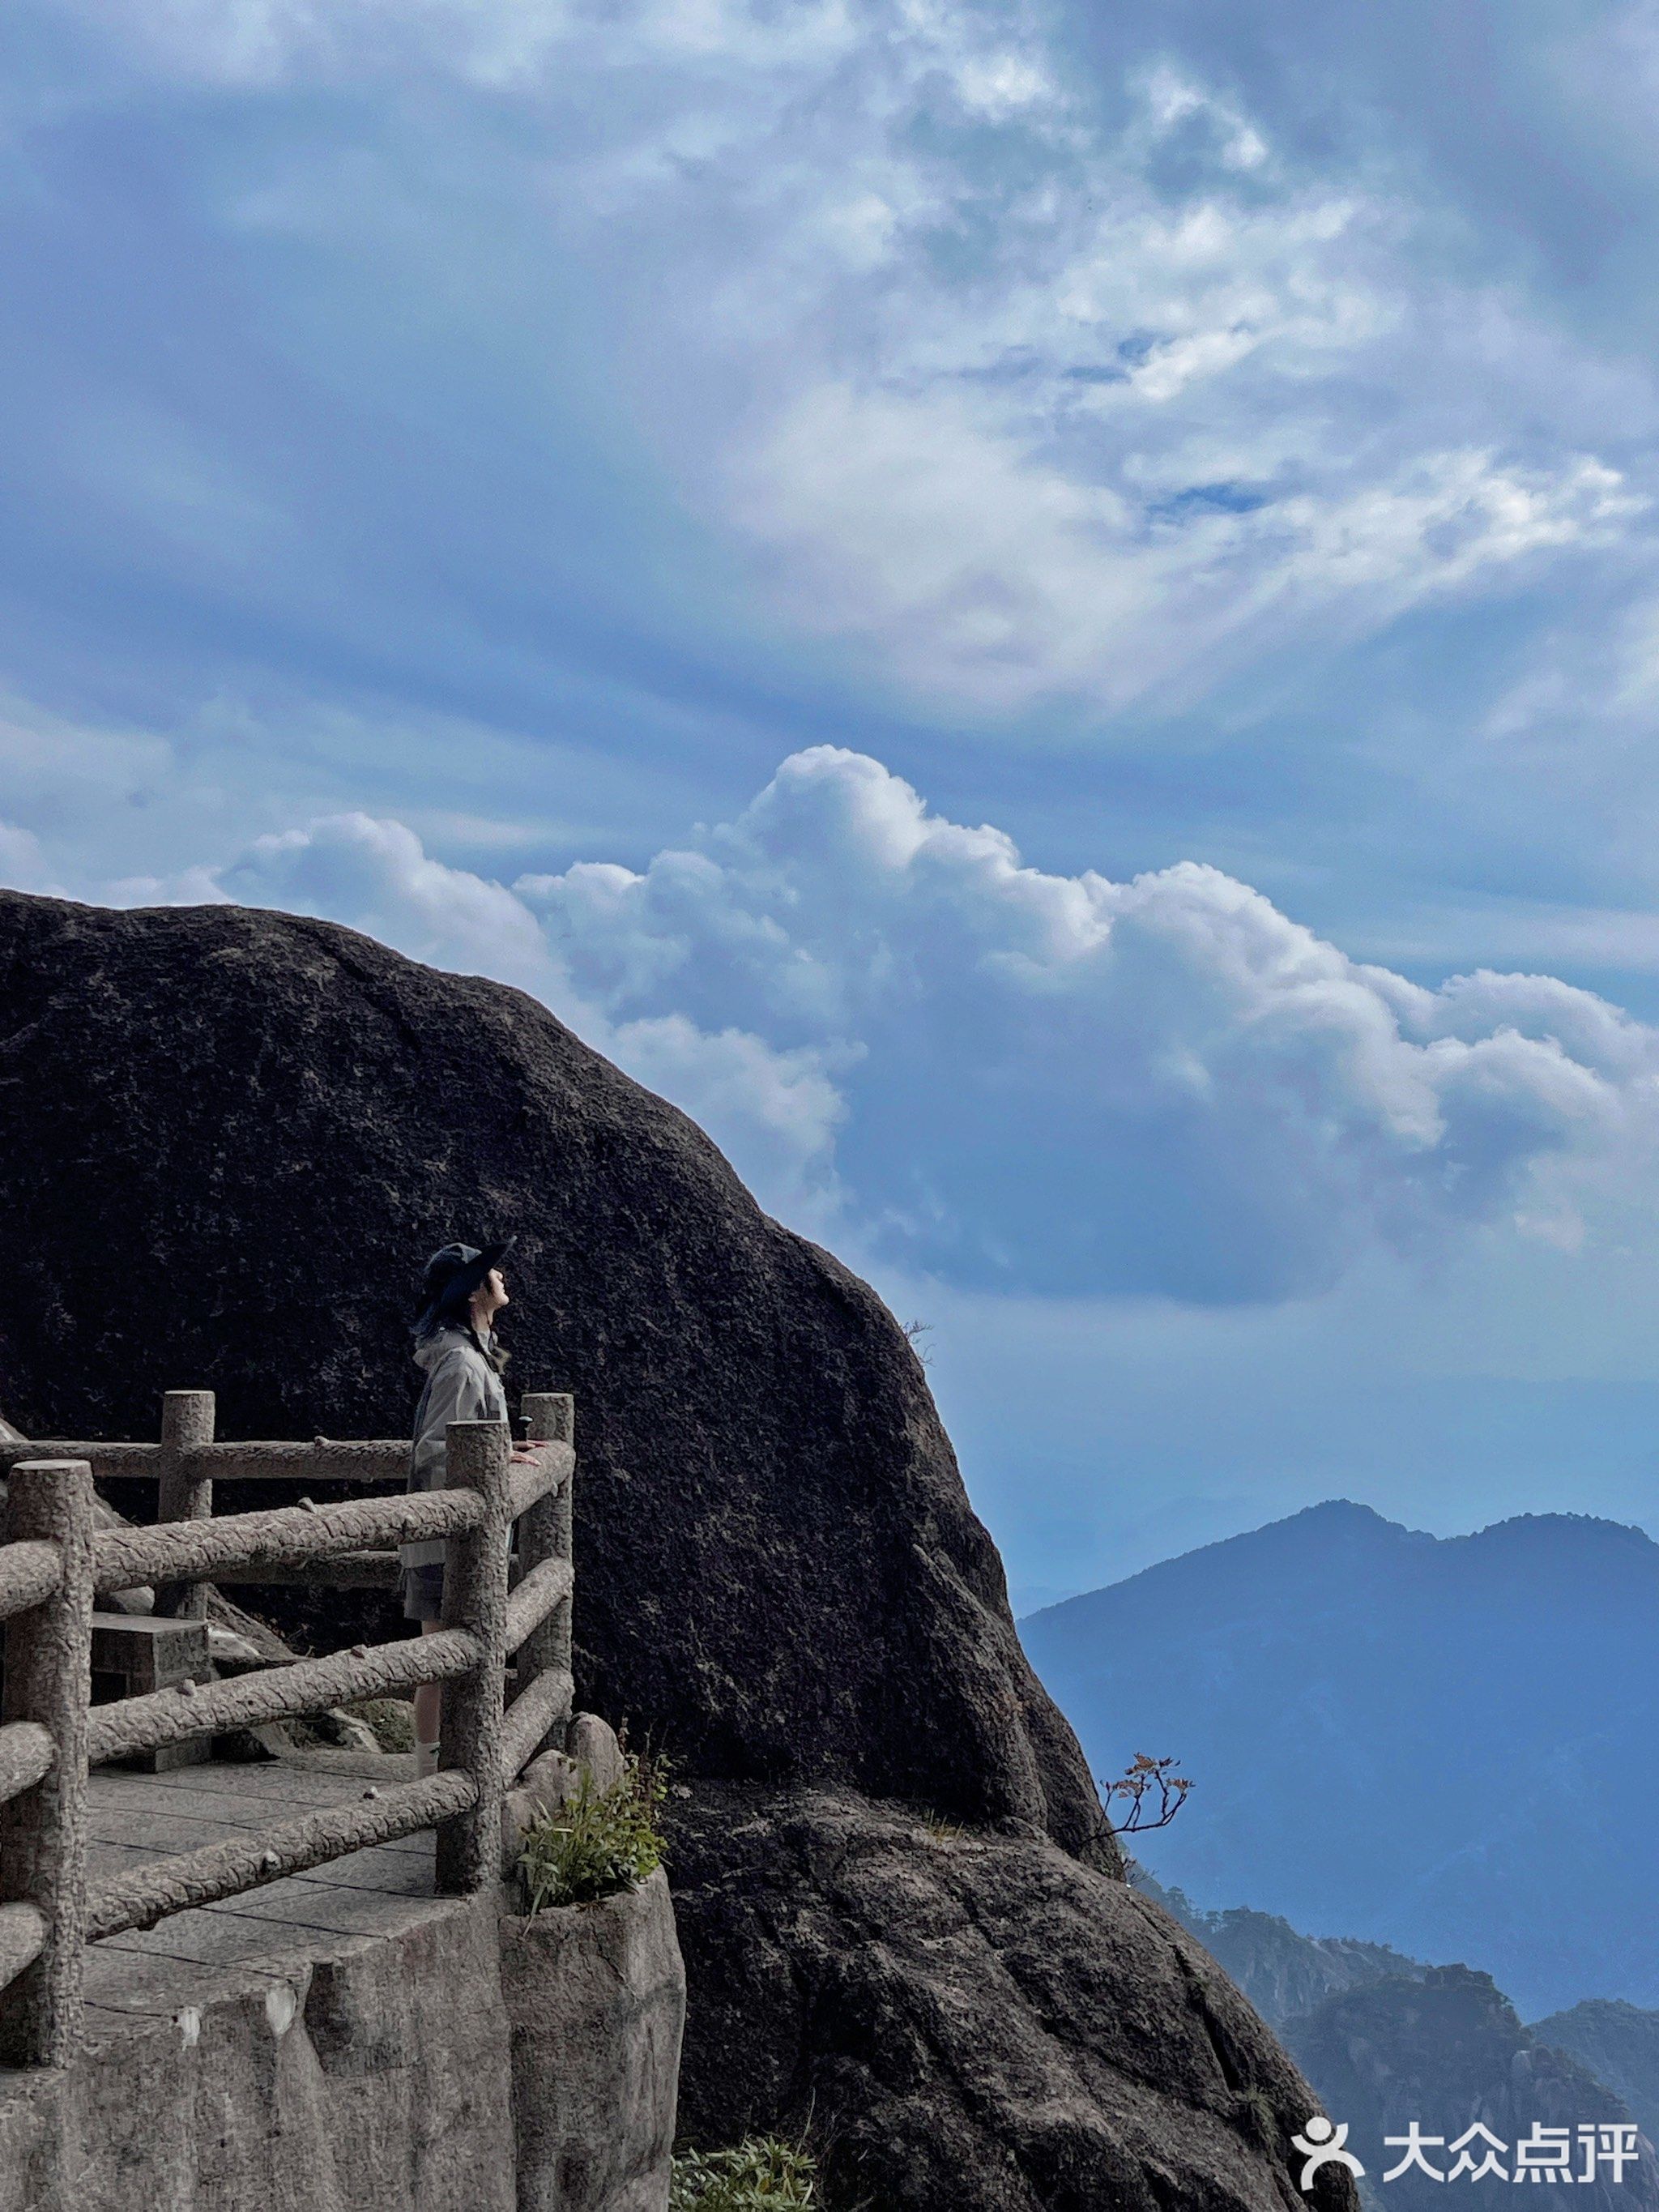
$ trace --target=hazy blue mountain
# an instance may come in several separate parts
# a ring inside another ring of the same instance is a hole
[[[1571,2054],[1621,2097],[1646,2133],[1659,2143],[1659,2010],[1644,2009],[1619,2000],[1590,2000],[1532,2023],[1531,2032],[1540,2041]]]
[[[1203,1944],[1270,2025],[1281,2031],[1289,2021],[1314,2011],[1327,1997],[1389,1978],[1421,1978],[1430,1969],[1388,1946],[1337,1937],[1315,1938],[1301,1934],[1282,1917],[1242,1907],[1208,1911],[1195,1906],[1179,1887],[1164,1887],[1136,1863],[1131,1865],[1133,1886],[1164,1906]]]
[[[1431,1959],[1478,1960],[1529,2014],[1601,1996],[1658,2002],[1659,1546],[1638,1529],[1580,1515],[1524,1516],[1454,1540],[1408,1530],[1356,1504],[1334,1500],[1029,1616],[1020,1623],[1028,1653],[1079,1732],[1097,1775],[1110,1778],[1138,1752],[1177,1754],[1195,1787],[1171,1827],[1138,1838],[1136,1854],[1156,1876],[1209,1908],[1246,1895],[1260,1912]]]

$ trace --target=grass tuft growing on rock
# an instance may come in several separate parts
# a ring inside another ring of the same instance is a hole
[[[815,2212],[820,2203],[815,2186],[816,2161],[800,2147],[774,2136],[750,2136],[737,2147],[714,2152],[690,2150],[675,2157],[669,2212],[786,2212],[786,2208],[799,2208],[799,2212]]]
[[[609,1790],[595,1793],[585,1772],[577,1796],[568,1803],[550,1809],[527,1830],[518,1863],[527,1912],[588,1902],[639,1885],[663,1863],[664,1847],[656,1817],[666,1791],[667,1763],[662,1759],[629,1755],[620,1780]]]

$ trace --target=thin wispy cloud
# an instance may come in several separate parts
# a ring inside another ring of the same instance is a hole
[[[460,137],[491,147],[526,275],[543,258],[591,290],[589,328],[610,349],[617,434],[624,421],[786,633],[835,644],[896,695],[981,720],[1062,704],[1092,724],[1157,690],[1186,699],[1292,641],[1376,631],[1417,605],[1534,581],[1547,564],[1647,541],[1647,484],[1605,441],[1559,331],[1538,330],[1520,293],[1470,267],[1452,213],[1407,166],[1339,158],[1316,169],[1198,67],[1154,54],[1095,81],[1078,73],[1071,20],[1059,9],[828,1],[782,12],[738,4],[312,9],[276,1],[181,0],[167,12],[103,3],[89,16],[136,68],[200,82],[254,109],[307,92],[362,91],[406,111],[434,79],[461,105]],[[341,222],[398,232],[419,219],[420,186],[378,149],[313,194],[336,157],[293,155],[223,219],[301,245]],[[182,453],[147,495],[215,529],[228,491]],[[1545,395],[1530,364],[1542,350],[1566,367]],[[237,494],[238,529],[258,509],[252,490]]]

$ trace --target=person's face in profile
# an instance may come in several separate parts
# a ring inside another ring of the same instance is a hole
[[[470,1315],[474,1326],[489,1326],[497,1312],[510,1302],[501,1268],[491,1268],[482,1285],[472,1295],[469,1307]]]

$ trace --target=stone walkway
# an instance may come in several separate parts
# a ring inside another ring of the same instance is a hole
[[[434,1836],[430,1831],[353,1854],[218,1904],[170,1917],[151,1929],[115,1936],[90,1947],[87,1960],[87,2034],[89,2044],[106,2041],[137,2025],[258,1984],[283,1981],[285,1964],[337,1954],[353,1939],[399,1933],[438,1909],[433,1879]],[[101,1770],[91,1777],[90,1876],[94,1884],[129,1870],[137,1863],[275,1826],[363,1794],[371,1779],[402,1778],[407,1759],[345,1759],[331,1769],[313,1764],[202,1765],[155,1775]]]

